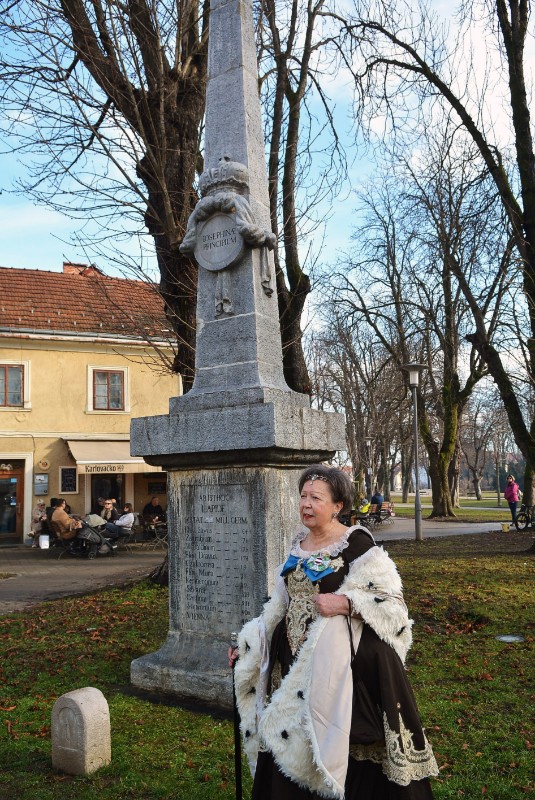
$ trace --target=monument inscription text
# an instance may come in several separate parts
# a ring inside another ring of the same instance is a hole
[[[244,244],[243,239],[238,230],[236,221],[233,215],[221,213],[216,213],[198,227],[196,243],[194,251],[197,262],[204,268],[210,271],[219,271],[234,264],[242,255]]]
[[[184,520],[185,536],[187,603],[185,618],[192,621],[221,625],[224,629],[237,626],[252,616],[254,607],[253,588],[255,584],[255,568],[251,545],[253,538],[250,490],[246,485],[238,484],[189,487],[188,500],[184,507],[189,510]]]

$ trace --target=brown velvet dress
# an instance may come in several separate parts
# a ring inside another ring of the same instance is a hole
[[[349,761],[345,789],[345,800],[432,800],[433,796],[428,778],[412,781],[405,787],[386,778],[380,763],[385,750],[385,740],[381,722],[384,711],[393,735],[399,734],[399,719],[402,712],[404,725],[410,733],[415,751],[425,751],[426,744],[415,700],[402,663],[395,651],[377,636],[370,626],[364,624],[361,639],[352,664],[354,692]],[[349,570],[351,562],[361,556],[374,545],[372,538],[362,529],[349,533],[346,546],[330,558],[333,571],[313,583],[299,566],[285,573],[284,578],[290,599],[297,594],[302,595],[307,581],[309,594],[334,592],[339,588]],[[299,613],[286,615],[277,626],[272,637],[270,652],[270,691],[274,691],[290,669],[313,616],[306,617],[301,604]],[[302,788],[280,771],[271,753],[259,752],[251,800],[322,800],[320,795]]]

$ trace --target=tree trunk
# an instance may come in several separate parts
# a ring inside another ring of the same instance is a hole
[[[457,443],[448,471],[448,477],[450,489],[451,499],[453,507],[460,508],[459,491],[460,465],[460,449]]]
[[[390,492],[389,470],[388,465],[388,449],[386,441],[381,441],[381,447],[380,451],[381,455],[381,467],[380,471],[381,481],[381,485],[385,501],[390,502],[391,497]]]
[[[535,466],[535,418],[531,422],[530,429],[527,428],[523,418],[523,414],[511,380],[504,368],[500,355],[496,349],[486,338],[483,333],[476,332],[465,338],[474,345],[487,365],[497,387],[504,405],[515,442],[526,461],[526,470],[529,484],[529,472],[533,473]]]
[[[423,410],[420,416],[420,432],[429,457],[429,470],[432,492],[432,511],[430,517],[455,517],[449,480],[449,471],[455,448],[457,437],[457,427],[459,408],[457,403],[448,402],[448,398],[451,398],[451,385],[449,393],[445,383],[442,394],[444,399],[444,431],[441,449],[434,438],[430,427],[429,420],[422,403],[418,404]]]
[[[401,461],[402,487],[402,502],[406,504],[408,501],[408,496],[412,481],[413,454],[413,450],[411,447],[407,456],[406,452],[406,448],[402,448]]]
[[[357,508],[361,500],[361,499],[365,497],[366,486],[365,485],[365,473],[364,466],[359,462],[356,481],[357,487],[357,493],[356,500]]]
[[[395,468],[396,464],[392,463],[389,472],[389,499],[394,491]]]
[[[501,500],[500,479],[500,467],[498,457],[498,455],[496,455],[495,463],[496,481],[497,505],[501,507]]]
[[[278,302],[282,345],[284,375],[287,385],[294,391],[306,394],[310,394],[311,389],[309,376],[303,352],[302,343],[301,314],[307,297],[310,291],[310,279],[303,272],[299,281],[292,289],[288,290],[282,270],[278,268],[277,273]]]
[[[522,501],[527,505],[533,506],[534,490],[534,471],[533,467],[526,462],[526,466],[524,472],[524,489]]]
[[[432,507],[431,518],[441,517],[455,517],[452,501],[448,477],[448,462],[440,456],[434,455],[430,459],[430,473],[432,492]]]

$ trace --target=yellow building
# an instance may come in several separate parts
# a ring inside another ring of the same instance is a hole
[[[168,398],[180,393],[179,378],[165,367],[172,362],[171,331],[164,314],[162,301],[152,286],[143,282],[105,277],[97,268],[65,263],[63,273],[0,268],[0,543],[24,542],[30,529],[32,510],[40,499],[49,504],[50,497],[64,497],[74,513],[83,514],[96,509],[98,497],[115,497],[119,504],[131,502],[138,513],[153,495],[160,497],[162,507],[166,505],[166,473],[130,455],[129,434],[131,417],[168,413]]]

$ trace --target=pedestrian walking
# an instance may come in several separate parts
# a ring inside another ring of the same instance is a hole
[[[512,517],[512,524],[514,525],[516,519],[518,502],[520,498],[519,494],[520,490],[518,484],[517,484],[513,475],[508,475],[505,489],[504,496],[508,503]]]

